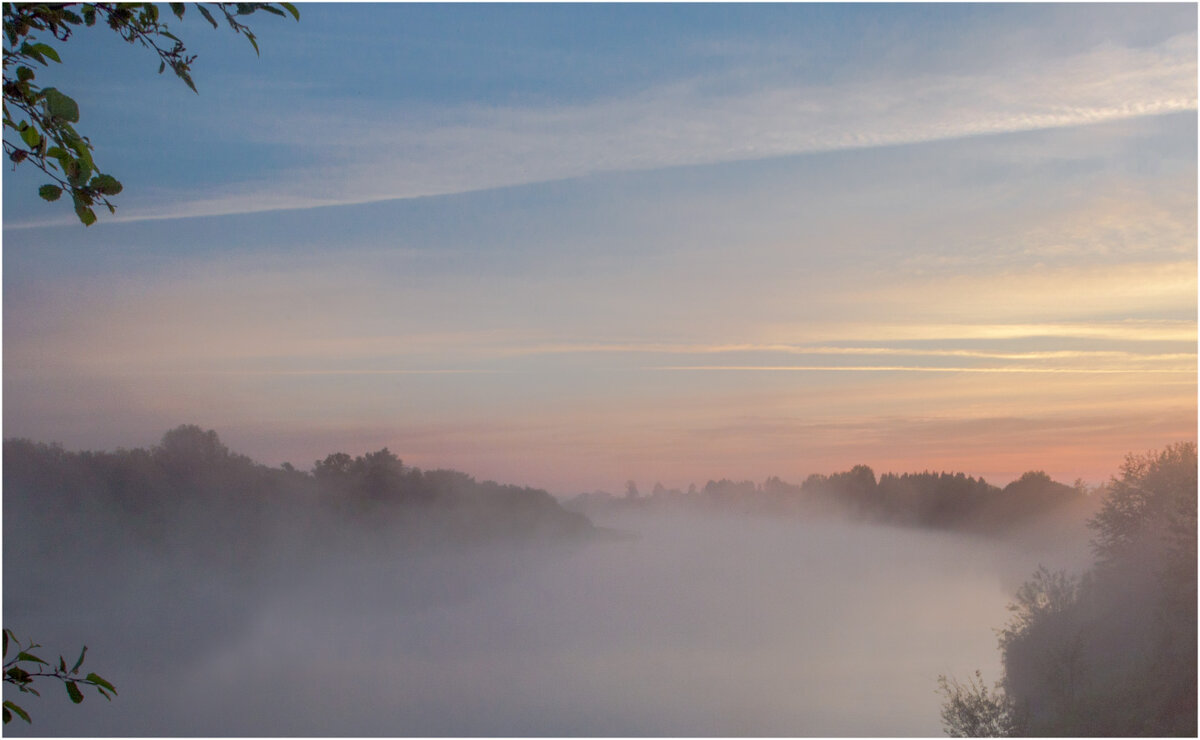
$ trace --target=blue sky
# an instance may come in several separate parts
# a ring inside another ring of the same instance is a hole
[[[388,446],[407,461],[568,492],[621,487],[626,479],[684,486],[718,476],[795,479],[864,462],[879,470],[956,469],[1003,481],[1031,468],[1099,481],[1126,453],[1196,436],[1196,9],[1189,5],[599,5],[304,5],[301,21],[253,16],[262,58],[243,40],[189,16],[177,29],[196,53],[197,96],[134,49],[93,28],[66,43],[52,82],[78,99],[101,165],[124,181],[118,212],[85,231],[64,207],[39,202],[32,169],[4,172],[4,433],[92,448],[149,444],[178,422],[214,427],[230,445],[270,464]]]

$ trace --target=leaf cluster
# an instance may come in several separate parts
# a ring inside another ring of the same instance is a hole
[[[159,57],[159,74],[170,68],[191,90],[198,92],[190,72],[197,55],[189,54],[183,41],[171,31],[155,3],[94,3],[32,4],[4,3],[3,8],[4,49],[3,54],[3,150],[15,166],[28,160],[53,180],[39,188],[39,196],[48,201],[58,201],[65,192],[70,194],[76,215],[86,227],[98,220],[93,206],[104,205],[113,214],[116,206],[108,199],[120,193],[124,187],[114,176],[101,172],[93,157],[93,144],[73,127],[81,120],[77,101],[54,87],[41,87],[36,80],[41,67],[63,63],[57,49],[45,42],[46,37],[58,43],[66,42],[79,27],[106,26],[127,42],[151,49]],[[196,3],[197,12],[216,29],[219,25],[214,13],[221,16],[235,33],[245,36],[258,54],[256,35],[239,18],[261,11],[280,16],[288,14],[299,20],[299,12],[291,3],[210,3],[211,9]],[[181,21],[187,8],[184,3],[169,3],[170,12]]]
[[[96,673],[90,672],[81,678],[78,676],[88,648],[84,645],[78,657],[69,669],[64,657],[60,655],[56,666],[35,655],[32,651],[43,646],[31,641],[23,647],[13,631],[6,628],[3,631],[4,681],[17,687],[20,692],[40,696],[39,692],[33,685],[35,678],[53,678],[62,682],[71,701],[77,704],[85,700],[80,685],[93,687],[108,701],[118,692],[111,683]],[[28,713],[13,701],[5,700],[3,704],[3,721],[5,725],[12,720],[14,714],[29,723],[31,719]],[[8,655],[10,642],[16,646],[16,655],[10,659]]]
[[[938,691],[945,699],[941,712],[944,730],[950,737],[1007,737],[1022,735],[1023,726],[1017,709],[998,685],[990,691],[983,681],[980,671],[976,670],[973,678],[969,678],[967,684],[962,684],[955,679],[938,676]]]

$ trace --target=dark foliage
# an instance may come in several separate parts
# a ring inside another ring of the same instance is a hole
[[[752,481],[710,480],[702,489],[685,492],[656,485],[651,495],[618,497],[600,492],[582,494],[568,502],[568,507],[588,513],[616,507],[693,507],[748,513],[812,515],[835,514],[861,520],[911,526],[979,532],[998,532],[1057,516],[1082,521],[1092,509],[1092,501],[1082,489],[1059,484],[1042,472],[1030,472],[1002,489],[962,473],[932,472],[876,475],[869,466],[861,465],[827,476],[814,473],[798,486],[772,476],[759,486]]]
[[[977,670],[965,685],[941,675],[938,680],[939,692],[946,698],[941,714],[946,734],[952,737],[996,737],[1011,736],[1021,731],[1022,723],[1011,701],[998,686],[990,691]]]
[[[99,695],[110,701],[117,692],[113,685],[95,672],[90,672],[80,678],[80,671],[87,652],[85,645],[69,670],[64,657],[60,655],[56,665],[44,660],[32,652],[42,646],[33,642],[22,645],[12,630],[3,629],[4,683],[16,687],[20,692],[40,696],[40,692],[34,685],[45,685],[46,679],[61,682],[71,702],[77,704],[85,700],[80,685],[94,687]],[[10,700],[4,700],[3,705],[3,723],[8,724],[16,715],[28,723],[33,723],[29,713],[21,706]],[[9,644],[16,648],[15,656],[9,658]]]
[[[81,121],[77,101],[55,87],[43,87],[35,80],[42,67],[62,63],[58,50],[45,41],[53,41],[59,48],[81,29],[96,27],[107,28],[128,43],[140,45],[156,53],[160,75],[168,68],[195,92],[190,69],[197,56],[189,53],[182,40],[171,31],[155,3],[3,3],[3,148],[14,167],[29,161],[51,180],[37,191],[45,201],[56,201],[68,193],[79,221],[88,227],[98,220],[93,206],[102,205],[115,213],[115,205],[108,199],[121,193],[123,185],[110,174],[102,172],[94,160],[91,140],[73,127]],[[194,4],[201,16],[216,29],[219,15],[234,33],[244,36],[258,53],[256,35],[239,19],[259,11],[281,16],[289,14],[299,21],[299,12],[291,3],[211,3],[211,10],[203,4]],[[186,9],[185,3],[168,3],[171,13],[182,22]]]
[[[272,552],[268,544],[283,539],[312,546],[371,536],[391,544],[480,541],[511,537],[577,536],[593,530],[584,516],[566,511],[546,491],[482,482],[456,471],[425,471],[406,465],[386,448],[354,458],[339,452],[316,463],[311,474],[287,467],[271,469],[230,451],[213,432],[186,425],[167,432],[156,448],[97,452],[68,452],[57,446],[16,439],[4,441],[4,504],[6,560],[8,554],[54,556],[65,537],[82,550],[109,551],[130,545],[201,558],[210,565],[243,568]]]
[[[1119,476],[1110,482],[1102,507],[1092,520],[1095,566],[1078,578],[1041,569],[1017,593],[1011,620],[999,634],[1005,672],[1002,699],[1021,722],[1002,733],[1041,736],[1195,736],[1197,731],[1197,528],[1197,461],[1195,444],[1182,443],[1155,454],[1128,456]],[[946,711],[969,706],[960,702]]]

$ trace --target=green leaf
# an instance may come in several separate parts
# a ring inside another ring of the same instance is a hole
[[[84,697],[81,691],[74,681],[68,681],[65,685],[68,694],[72,702],[78,704],[82,702]]]
[[[45,665],[49,665],[50,664],[38,657],[27,652],[21,651],[23,652],[18,653],[16,660],[28,662],[33,662]]]
[[[160,75],[164,72],[165,68],[165,62],[160,62],[160,66],[158,71]]]
[[[168,4],[171,10],[175,15],[178,19],[182,20],[184,16],[185,9],[186,7],[184,3],[175,3],[173,2]]]
[[[264,11],[281,17],[285,17],[285,14],[282,10],[275,8],[268,4],[263,4],[260,9]]]
[[[8,644],[10,636],[12,634],[13,641],[16,642],[15,636],[9,629],[5,628],[3,630],[3,654],[5,658],[7,656]]]
[[[47,166],[51,169],[57,169],[64,172],[71,159],[67,152],[60,147],[52,147],[47,151],[46,156],[57,160],[57,166],[52,162],[47,162]]]
[[[255,51],[257,56],[261,56],[254,34],[247,31],[245,35],[253,47]]]
[[[295,6],[291,3],[284,2],[279,4],[290,13],[291,13],[295,20],[299,22],[300,16],[299,12]]]
[[[6,673],[6,677],[16,683],[20,684],[29,682],[31,679],[27,671],[13,665]]]
[[[212,25],[214,29],[219,27],[217,23],[211,14],[203,5],[197,4],[197,8],[203,17]]]
[[[81,162],[85,163],[89,167],[93,166],[93,163],[88,142],[71,130],[72,131],[66,132],[70,135],[64,137],[68,145],[75,153]]]
[[[11,710],[28,723],[32,723],[30,717],[26,711],[18,705],[11,701],[4,701],[3,704],[5,711],[5,722],[9,721],[8,710]]]
[[[36,149],[41,142],[42,137],[36,128],[32,126],[25,127],[27,128],[22,129],[20,135],[25,144],[31,149]]]
[[[65,162],[64,169],[64,173],[71,185],[76,186],[80,185],[86,181],[86,174],[82,174],[82,166],[79,160],[75,159],[69,159]]]
[[[2,715],[3,723],[8,724],[12,719],[12,715],[7,706],[3,707]]]
[[[23,43],[20,48],[19,53],[35,59],[44,66],[48,64],[41,52],[28,43]]]
[[[122,191],[123,187],[120,182],[110,175],[104,174],[99,174],[90,181],[89,187],[96,190],[105,195],[117,195]]]
[[[85,227],[93,224],[97,221],[97,217],[94,212],[90,207],[82,206],[77,205],[75,209],[77,216]]]
[[[91,682],[97,686],[106,689],[114,694],[118,693],[113,685],[95,673],[88,673],[84,680]]]
[[[65,659],[60,655],[58,671],[61,673],[66,673],[66,668]],[[40,195],[43,189],[44,190],[46,186],[43,186],[43,188],[38,190]],[[47,200],[53,200],[57,198],[57,194],[55,197]]]
[[[25,82],[35,77],[35,74],[31,68],[23,66],[19,66],[16,71],[17,78],[19,82]]]
[[[71,669],[70,673],[74,674],[77,673],[84,660],[88,647],[84,645],[79,656],[79,657]]]
[[[89,27],[93,26],[96,19],[95,7],[89,3],[82,8],[82,13],[85,24]]]
[[[61,60],[58,54],[53,48],[46,44],[42,43],[36,43],[31,46],[42,54],[60,64]]]
[[[71,98],[54,88],[46,88],[43,92],[48,113],[52,116],[70,122],[79,122],[79,111],[77,103]]]
[[[256,9],[254,5],[249,3],[235,3],[236,11],[237,15],[248,15],[253,13]]]

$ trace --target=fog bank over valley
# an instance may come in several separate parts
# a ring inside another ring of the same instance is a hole
[[[479,482],[460,472],[414,470],[386,450],[359,456],[331,454],[309,472],[266,468],[226,449],[214,433],[180,426],[153,449],[81,454],[18,439],[5,442],[4,552],[5,626],[64,655],[87,643],[87,663],[121,691],[111,704],[92,694],[77,707],[53,689],[38,700],[14,693],[35,720],[6,726],[16,735],[938,735],[938,674],[1001,673],[994,629],[1004,622],[1013,591],[1038,565],[1077,569],[1089,560],[1083,512],[1094,509],[1090,495],[1034,476],[1042,494],[1066,497],[1052,505],[997,507],[995,493],[963,475],[867,479],[865,468],[792,486],[774,478],[759,486],[716,482],[688,495],[580,496],[563,506],[543,491]],[[918,480],[974,489],[976,503],[953,514],[910,483]]]

